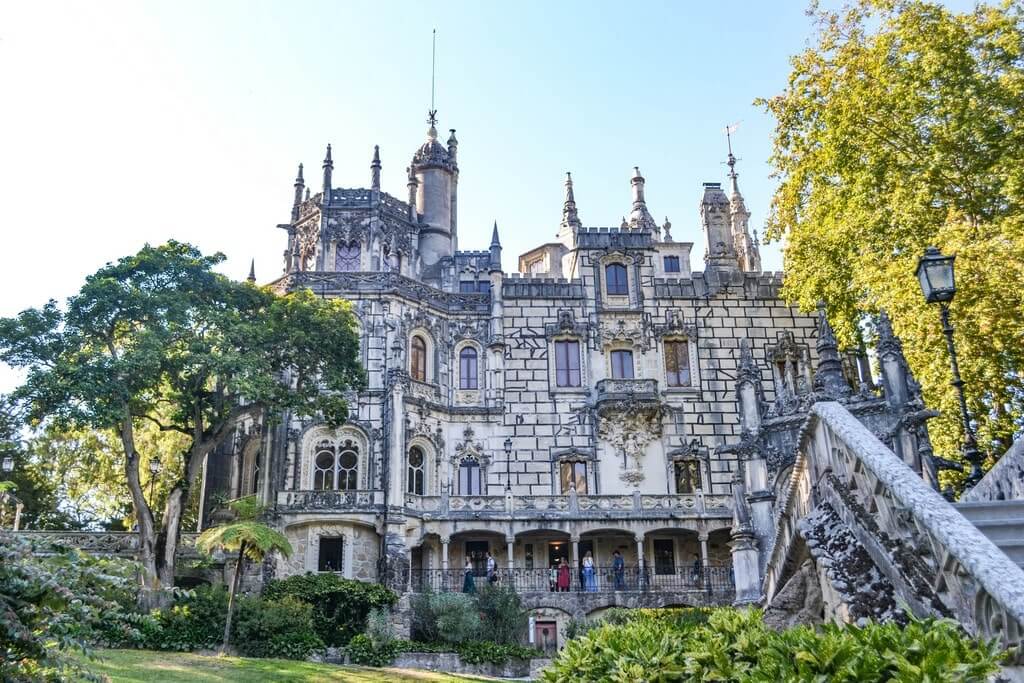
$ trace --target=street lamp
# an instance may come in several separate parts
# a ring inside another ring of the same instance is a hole
[[[2,460],[2,463],[0,463],[0,468],[5,474],[9,473],[13,470],[14,464],[14,458],[10,455],[5,455]]]
[[[157,476],[160,472],[161,468],[161,464],[158,457],[154,457],[149,460],[149,470],[151,475],[150,482],[150,499],[149,503],[151,507],[154,505],[154,489]]]
[[[512,454],[512,442],[511,438],[506,438],[504,442],[504,448],[506,456],[506,491],[511,491],[511,473],[510,466]]]
[[[973,486],[979,482],[983,476],[981,465],[983,457],[977,446],[963,389],[964,383],[960,376],[953,335],[954,329],[949,320],[949,304],[956,292],[954,269],[954,256],[943,256],[936,247],[928,247],[918,263],[916,274],[927,304],[938,303],[940,307],[940,318],[948,349],[953,379],[950,384],[956,389],[964,434],[963,455],[972,468],[967,480],[968,486]]]

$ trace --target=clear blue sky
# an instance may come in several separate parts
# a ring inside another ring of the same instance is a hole
[[[456,128],[460,142],[459,230],[462,249],[486,248],[493,219],[500,227],[507,271],[515,268],[517,254],[553,237],[560,219],[564,171],[573,171],[580,214],[586,225],[616,225],[629,210],[632,167],[638,164],[646,178],[649,208],[659,220],[671,217],[675,239],[695,241],[694,269],[702,269],[703,244],[696,210],[702,181],[725,181],[723,125],[741,121],[735,140],[743,190],[760,229],[772,188],[767,161],[771,121],[751,100],[781,91],[788,74],[788,55],[800,50],[811,30],[803,2],[773,3],[219,2],[33,2],[0,6],[0,88],[4,101],[0,137],[0,220],[5,267],[0,270],[1,316],[75,292],[83,277],[108,261],[171,237],[228,254],[225,272],[243,278],[253,257],[260,282],[279,275],[286,235],[273,226],[288,219],[295,167],[302,160],[315,192],[326,142],[334,143],[335,186],[366,186],[373,143],[382,146],[384,190],[405,197],[404,167],[425,135],[429,99],[431,29],[438,30],[437,104],[441,129]],[[782,267],[776,248],[766,249],[765,267]]]

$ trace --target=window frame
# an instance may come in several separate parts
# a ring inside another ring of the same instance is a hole
[[[458,351],[459,367],[459,389],[465,391],[480,390],[479,374],[480,355],[476,347],[471,344],[467,344]]]
[[[425,383],[428,381],[428,365],[427,361],[428,353],[428,345],[425,337],[421,334],[416,333],[412,335],[410,342],[409,374],[413,380]]]
[[[570,491],[574,489],[577,495],[588,495],[587,464],[586,460],[574,459],[567,459],[559,462],[559,480],[562,495],[569,495]]]
[[[414,443],[407,451],[407,480],[406,493],[413,495],[426,495],[427,452],[420,446]],[[412,455],[414,451],[419,452],[421,459],[419,465],[413,465],[412,460]]]
[[[340,574],[344,573],[346,544],[344,536],[320,536],[318,542],[317,569],[317,573],[335,573]],[[325,556],[324,550],[325,542],[330,546],[337,546],[337,550],[331,554],[339,560],[337,569],[332,567],[325,568],[325,560],[330,559]]]
[[[482,467],[480,461],[475,458],[465,458],[459,462],[457,470],[457,480],[456,485],[457,495],[466,497],[483,495],[483,480]],[[475,482],[476,493],[473,491],[474,487]],[[465,480],[466,486],[462,486]]]
[[[696,458],[679,458],[673,461],[672,468],[673,484],[675,489],[675,493],[679,495],[693,495],[704,491],[702,472],[703,468],[700,460]],[[680,488],[681,479],[680,474],[681,468],[685,468],[686,474],[685,480],[689,482],[689,490],[684,490]]]
[[[346,243],[340,241],[335,243],[335,259],[334,268],[336,272],[358,272],[361,270],[362,246],[359,240],[353,240]],[[354,268],[342,268],[343,263],[347,266],[354,265]],[[342,256],[343,252],[347,255]]]
[[[677,274],[682,272],[681,267],[681,260],[679,255],[672,254],[663,255],[663,272],[667,274]],[[674,265],[671,269],[669,266],[670,263]]]
[[[693,371],[691,365],[690,341],[686,339],[673,338],[663,340],[662,347],[663,370],[665,374],[666,386],[672,389],[678,389],[693,388]],[[681,377],[683,369],[685,365],[686,383],[682,382]],[[674,371],[670,369],[670,359],[674,360],[676,369]],[[675,374],[675,382],[672,381]]]
[[[629,272],[626,263],[615,261],[604,265],[605,292],[608,296],[621,297],[629,297]],[[613,283],[612,272],[617,273]],[[621,277],[618,275],[621,271]]]
[[[578,388],[582,387],[582,371],[581,344],[579,339],[572,338],[553,339],[555,358],[554,368],[555,378],[555,387],[563,389]],[[565,368],[561,367],[560,360],[565,362]],[[562,379],[563,372],[565,379],[564,383]],[[575,353],[572,352],[575,346]],[[575,382],[572,381],[575,376]]]
[[[618,348],[609,349],[609,378],[616,379],[627,380],[636,378],[635,358],[632,349]],[[621,359],[625,359],[625,354],[628,354],[629,361],[628,370],[628,375],[622,372],[627,367]]]

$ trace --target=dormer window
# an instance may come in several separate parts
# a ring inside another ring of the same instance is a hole
[[[681,272],[679,256],[664,256],[664,273],[677,273]]]
[[[628,281],[628,275],[625,265],[618,263],[613,263],[606,266],[605,270],[606,280],[606,291],[608,295],[617,296],[625,296],[629,294]]]

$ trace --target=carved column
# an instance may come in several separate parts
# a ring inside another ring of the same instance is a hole
[[[510,586],[511,588],[512,572],[514,568],[514,537],[506,537],[507,555],[507,564],[509,572],[509,578]]]
[[[441,567],[442,571],[441,584],[442,590],[447,588],[449,581],[449,547],[450,537],[440,537],[441,549]]]
[[[395,378],[392,385],[391,427],[390,431],[388,496],[389,506],[394,507],[402,507],[404,502],[404,495],[402,483],[403,477],[405,419],[404,402],[404,395],[406,375],[402,370],[395,372]]]
[[[575,534],[571,536],[571,548],[572,562],[570,578],[570,586],[574,579],[578,581],[579,570],[580,566],[579,550],[578,546],[580,541],[579,535]]]
[[[708,548],[709,534],[706,532],[702,532],[698,534],[698,538],[700,545],[701,565],[706,569],[709,565],[709,546]]]

